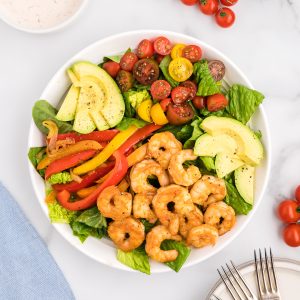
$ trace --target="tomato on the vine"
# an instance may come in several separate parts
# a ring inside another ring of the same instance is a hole
[[[296,188],[295,193],[295,197],[300,206],[300,185]]]
[[[225,6],[231,6],[235,5],[238,1],[239,0],[220,0],[221,4]]]
[[[218,25],[224,28],[230,27],[234,22],[235,20],[235,13],[230,9],[226,7],[223,7],[218,10],[215,16],[216,21]]]
[[[294,223],[300,220],[300,208],[299,204],[295,201],[287,199],[287,200],[282,201],[279,205],[277,209],[279,218],[284,222],[287,223]]]
[[[198,1],[199,0],[181,0],[182,3],[189,6],[195,5]]]
[[[199,3],[199,8],[201,11],[203,13],[207,15],[211,15],[215,14],[218,10],[218,6],[219,6],[218,0],[200,0]]]
[[[283,231],[283,237],[286,244],[292,247],[296,247],[300,246],[300,224],[290,224],[286,226]]]

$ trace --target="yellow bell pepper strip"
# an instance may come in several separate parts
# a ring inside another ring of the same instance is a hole
[[[105,188],[109,186],[116,185],[122,180],[128,171],[128,167],[127,160],[124,154],[117,150],[113,154],[115,158],[115,164],[114,168],[109,177],[101,184],[89,195],[83,199],[72,202],[69,201],[71,195],[69,191],[65,190],[62,191],[57,194],[57,199],[60,204],[65,208],[72,211],[76,211],[86,209],[96,204],[99,195]]]
[[[161,106],[160,103],[156,103],[156,104],[152,106],[150,114],[151,114],[151,117],[154,123],[158,125],[164,125],[168,123],[168,119],[167,119]]]
[[[137,112],[140,118],[145,121],[150,123],[151,121],[150,111],[153,104],[153,103],[151,99],[150,99],[143,101],[138,107],[138,108]]]
[[[126,192],[129,187],[129,185],[126,179],[124,179],[119,183],[118,188],[121,193],[124,192]]]
[[[45,168],[51,163],[56,160],[73,154],[87,150],[100,150],[103,148],[101,144],[95,141],[91,140],[84,140],[68,146],[66,148],[60,149],[54,154],[50,156],[47,155],[44,159],[41,160],[37,166],[37,170],[41,170]]]
[[[87,162],[73,169],[73,173],[77,175],[80,175],[88,172],[95,169],[107,160],[125,141],[138,130],[136,126],[130,126],[129,128],[117,134],[101,152],[93,158]]]
[[[84,198],[88,196],[94,191],[97,189],[98,185],[94,185],[87,188],[84,188],[78,191],[77,190],[77,194],[80,198]]]

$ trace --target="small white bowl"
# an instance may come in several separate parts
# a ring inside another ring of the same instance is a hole
[[[135,48],[140,40],[146,38],[150,39],[157,36],[167,36],[173,43],[196,44],[200,45],[204,53],[204,57],[211,59],[218,59],[223,61],[226,67],[226,80],[229,84],[238,83],[253,88],[253,86],[239,68],[219,51],[205,43],[189,36],[172,32],[157,30],[140,30],[112,36],[98,41],[84,49],[67,61],[57,72],[50,81],[41,96],[41,99],[45,99],[55,106],[57,105],[64,94],[70,83],[66,73],[67,68],[73,63],[77,61],[87,60],[96,63],[104,56],[120,53],[129,48]],[[256,175],[255,203],[251,212],[246,216],[238,216],[236,225],[231,231],[220,237],[217,244],[213,247],[208,247],[200,249],[193,249],[184,267],[192,266],[205,260],[222,250],[226,246],[232,242],[242,231],[253,217],[262,199],[269,177],[271,157],[270,158],[271,151],[270,136],[267,119],[262,104],[252,118],[252,127],[256,130],[261,130],[262,134],[262,139],[265,150],[265,157],[261,165],[257,168]],[[88,256],[97,261],[115,268],[130,271],[130,269],[116,260],[116,249],[110,240],[106,239],[99,240],[89,237],[83,245],[77,237],[73,236],[70,226],[65,224],[53,224],[59,233],[75,247]],[[35,192],[43,210],[48,218],[48,210],[45,201],[45,193],[44,182],[29,161],[29,169],[32,182]],[[32,120],[29,134],[28,147],[38,146],[43,144],[44,137]],[[151,273],[166,272],[172,270],[163,264],[151,261]]]
[[[79,16],[86,6],[88,2],[88,0],[82,0],[80,5],[75,12],[62,22],[58,24],[48,28],[42,29],[32,29],[24,27],[21,26],[17,24],[11,19],[7,17],[3,14],[2,15],[0,10],[0,20],[1,20],[10,26],[18,30],[29,33],[39,34],[48,33],[52,32],[57,31],[69,25],[70,24]]]

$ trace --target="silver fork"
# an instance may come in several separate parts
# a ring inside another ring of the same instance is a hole
[[[253,293],[245,281],[241,274],[237,269],[233,262],[231,260],[232,268],[227,264],[226,264],[228,271],[225,270],[223,266],[222,265],[222,269],[224,273],[224,276],[218,268],[217,270],[227,289],[234,300],[258,300],[256,296]]]
[[[271,249],[270,250],[270,257],[268,257],[266,249],[264,249],[264,257],[263,259],[261,251],[259,248],[259,259],[254,249],[255,266],[257,282],[259,292],[261,300],[281,300],[280,295],[277,283],[276,273],[274,268],[273,257]]]
[[[210,299],[211,300],[222,300],[222,299],[216,296],[217,295],[212,295]],[[213,297],[213,298],[212,299],[212,297]]]

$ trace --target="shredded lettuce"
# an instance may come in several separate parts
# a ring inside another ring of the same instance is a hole
[[[77,214],[77,212],[71,211],[68,210],[63,207],[56,201],[55,202],[47,203],[48,207],[49,219],[50,217],[51,223],[65,223],[69,224],[70,223],[76,218]]]
[[[50,176],[47,181],[51,184],[64,184],[72,181],[72,179],[70,173],[66,171],[62,171],[64,172],[57,173]]]
[[[264,95],[257,91],[238,84],[234,84],[228,91],[226,96],[229,100],[229,104],[226,109],[229,114],[230,114],[239,121],[245,124],[248,122],[258,107],[262,102],[264,98]]]
[[[140,119],[133,118],[123,117],[122,121],[117,125],[116,129],[123,131],[127,129],[131,126],[134,125],[139,128],[143,127],[148,123]]]
[[[164,57],[159,66],[165,78],[173,88],[179,85],[179,82],[176,81],[170,76],[169,71],[169,65],[172,60],[171,56],[169,55],[168,55]]]

